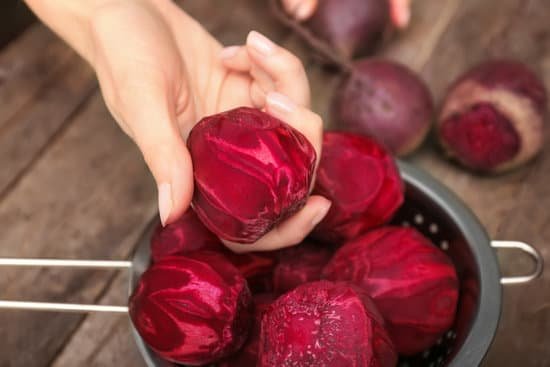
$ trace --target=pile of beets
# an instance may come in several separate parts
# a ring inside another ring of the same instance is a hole
[[[459,292],[457,274],[450,258],[416,229],[387,224],[404,201],[404,186],[391,154],[373,138],[348,132],[325,132],[316,180],[313,184],[316,156],[314,149],[301,133],[279,120],[259,110],[242,107],[202,119],[192,131],[187,142],[194,164],[195,189],[192,206],[178,221],[157,229],[151,240],[151,265],[142,276],[130,299],[130,315],[136,328],[149,347],[166,360],[185,365],[252,366],[336,366],[395,367],[399,357],[417,354],[431,347],[453,325]],[[233,253],[219,239],[252,243],[303,207],[310,192],[332,200],[330,211],[309,236],[296,246],[271,252]]]

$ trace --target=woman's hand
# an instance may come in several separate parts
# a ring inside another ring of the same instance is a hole
[[[61,0],[51,3],[34,0],[27,0],[35,11],[90,62],[96,71],[107,106],[119,125],[137,144],[158,185],[160,214],[163,224],[172,222],[188,209],[193,190],[192,164],[185,141],[194,124],[204,116],[240,106],[252,106],[260,108],[288,123],[303,133],[313,145],[319,158],[322,138],[322,120],[309,110],[310,94],[308,81],[301,62],[293,55],[256,32],[249,33],[245,45],[222,48],[220,44],[195,21],[169,0],[137,0],[131,1],[85,0],[76,3],[71,0]],[[252,245],[227,244],[236,251],[268,250],[296,244],[301,241],[324,216],[330,207],[330,201],[318,196],[311,196],[303,209]]]
[[[315,11],[319,0],[282,0],[282,4],[287,12],[299,20],[307,20]],[[411,0],[390,0],[390,12],[392,21],[397,28],[404,28],[408,25],[410,18],[410,4]]]

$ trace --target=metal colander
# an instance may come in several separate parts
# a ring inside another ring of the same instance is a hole
[[[433,347],[413,357],[400,359],[398,367],[470,367],[479,366],[493,339],[497,328],[501,310],[502,296],[501,284],[515,284],[528,282],[536,278],[542,273],[543,265],[542,258],[534,248],[522,242],[504,241],[491,241],[484,229],[473,213],[451,192],[427,174],[405,163],[400,162],[399,167],[406,186],[406,197],[405,204],[396,215],[393,223],[415,227],[430,239],[450,256],[456,267],[460,282],[460,298],[454,325],[437,342]],[[0,265],[9,266],[53,266],[99,268],[129,268],[131,272],[130,281],[131,292],[140,276],[150,263],[149,238],[156,223],[152,223],[139,245],[131,261],[105,261],[38,259],[0,259]],[[516,277],[501,277],[496,257],[493,248],[514,248],[524,251],[534,259],[535,264],[533,272],[529,275]],[[13,309],[44,310],[88,312],[127,312],[127,306],[110,306],[9,301],[0,301],[0,308]],[[176,365],[161,359],[147,347],[134,329],[135,340],[145,361],[149,367],[175,367]]]

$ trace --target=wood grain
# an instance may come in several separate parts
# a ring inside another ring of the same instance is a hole
[[[156,213],[156,190],[148,171],[137,150],[109,116],[100,96],[96,94],[52,146],[0,204],[0,225],[2,232],[0,256],[109,259],[123,259],[128,257],[144,226]],[[0,313],[0,357],[0,366],[46,366],[57,354],[78,326],[83,316],[69,314],[9,311]],[[2,296],[8,298],[76,302],[92,302],[100,297],[112,273],[96,271],[72,271],[65,269],[2,269],[0,281]]]

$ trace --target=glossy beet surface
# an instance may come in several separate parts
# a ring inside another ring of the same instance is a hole
[[[216,236],[204,226],[192,209],[189,209],[176,221],[164,227],[159,224],[155,230],[151,239],[151,257],[154,263],[168,256],[181,255],[198,250],[213,250],[218,251],[224,248],[218,237]]]
[[[385,320],[387,329],[399,353],[409,355],[421,352],[435,343],[440,336],[451,327],[454,320],[458,297],[458,280],[456,272],[450,258],[415,229],[402,227],[382,227],[347,243],[338,250],[323,271],[323,277],[336,281],[350,281],[366,290],[373,299]]]
[[[389,23],[389,8],[387,0],[319,0],[317,9],[306,25],[312,31],[312,35],[326,42],[336,51],[346,58],[372,51],[382,36]]]
[[[262,367],[273,366],[337,366],[342,367],[355,366],[392,367],[396,365],[397,357],[390,340],[383,328],[381,317],[364,291],[348,283],[320,281],[302,285],[280,297],[271,305],[263,316],[261,328],[259,361],[258,366]]]
[[[246,339],[251,322],[251,296],[245,281],[237,269],[233,266],[221,255],[213,252],[199,251],[185,256],[166,258],[152,265],[141,277],[129,301],[129,313],[135,328],[151,349],[164,359],[178,363],[190,365],[200,365],[212,362],[236,352],[242,345]]]
[[[443,147],[448,155],[472,170],[483,172],[501,172],[520,166],[534,157],[540,150],[543,144],[544,128],[544,115],[547,97],[544,85],[540,79],[524,65],[516,61],[494,60],[480,64],[464,74],[450,88],[444,101],[438,122],[438,136]]]
[[[193,128],[187,142],[193,162],[195,184],[192,202],[195,210],[202,222],[219,237],[230,241],[242,243],[253,243],[270,230],[278,223],[296,212],[305,204],[312,181],[316,155],[313,147],[301,133],[283,122],[259,110],[245,107],[239,108],[204,118]]]
[[[350,74],[345,77],[337,89],[333,98],[332,109],[332,119],[336,128],[373,136],[395,155],[405,155],[411,152],[419,146],[427,135],[433,121],[434,109],[431,95],[425,83],[413,71],[402,65],[391,61],[375,59],[366,59],[355,63]]]
[[[319,280],[323,267],[328,263],[333,253],[327,248],[311,242],[305,242],[300,245],[284,249],[279,252],[279,261],[274,270],[273,275],[273,279],[274,291],[279,294],[294,289],[295,287],[308,282]]]
[[[393,159],[384,148],[373,139],[365,136],[350,133],[336,132],[325,132],[323,139],[323,148],[322,155],[318,169],[314,193],[321,195],[332,201],[332,205],[327,215],[315,229],[312,235],[318,240],[338,244],[344,241],[352,239],[372,228],[379,226],[387,222],[401,205],[404,199],[404,187]]]

